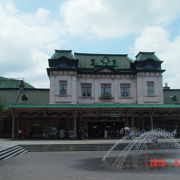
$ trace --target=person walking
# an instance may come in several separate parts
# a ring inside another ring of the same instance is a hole
[[[124,129],[122,127],[119,133],[121,139],[124,135]]]
[[[22,134],[22,130],[20,128],[18,131],[18,139],[21,139],[21,141],[23,137]]]

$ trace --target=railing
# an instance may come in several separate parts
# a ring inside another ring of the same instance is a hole
[[[109,93],[105,93],[101,94],[101,97],[99,98],[107,99],[105,98],[109,99],[113,98],[111,94]]]

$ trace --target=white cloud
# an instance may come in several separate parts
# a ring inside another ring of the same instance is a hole
[[[64,22],[66,25],[69,32],[75,35],[84,35],[85,37],[94,36],[102,38],[107,37],[121,37],[126,36],[132,33],[136,33],[140,31],[148,25],[166,25],[179,16],[180,14],[179,8],[180,4],[180,0],[132,0],[84,0],[67,0],[63,5],[60,10],[61,14],[64,18]]]
[[[178,77],[177,66],[174,67],[171,62],[179,64],[178,46],[180,41],[178,36],[174,40],[170,40],[168,36],[168,32],[163,28],[177,18],[180,14],[179,8],[180,4],[179,0],[127,0],[66,0],[60,8],[61,20],[59,17],[54,18],[52,13],[48,10],[41,8],[38,9],[34,12],[29,13],[20,11],[16,8],[11,0],[1,0],[0,5],[0,60],[1,68],[0,75],[16,77],[24,77],[26,81],[38,87],[48,87],[49,80],[46,71],[46,67],[48,67],[48,63],[47,59],[51,56],[55,48],[61,48],[64,43],[66,43],[67,31],[74,35],[88,37],[110,38],[123,37],[133,33],[140,33],[139,37],[136,40],[134,49],[145,49],[151,51],[156,51],[161,58],[165,60],[164,65],[168,72],[175,72],[175,74],[170,74],[169,77],[175,76]],[[173,77],[169,81],[173,82]]]
[[[60,23],[57,19],[53,19],[52,14],[47,10],[40,8],[34,12],[30,13],[21,12],[15,7],[11,1],[4,1],[0,3],[0,57],[1,71],[1,75],[5,76],[20,77],[24,77],[26,81],[38,87],[48,87],[48,77],[46,72],[46,68],[48,67],[48,56],[49,51],[51,56],[55,48],[60,47],[63,42],[61,38],[64,31]]]
[[[162,67],[167,70],[164,74],[164,82],[168,82],[172,88],[180,88],[180,81],[179,83],[180,75],[179,69],[180,65],[180,55],[179,51],[180,43],[180,35],[177,35],[174,39],[170,40],[168,31],[161,27],[155,26],[157,27],[149,27],[145,28],[141,34],[136,38],[134,46],[134,54],[136,54],[140,51],[155,51],[157,56],[162,60],[164,61],[162,65]]]

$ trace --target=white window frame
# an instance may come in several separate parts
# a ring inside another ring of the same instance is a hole
[[[62,96],[66,96],[67,94],[67,81],[63,80],[59,81],[59,95]],[[64,92],[64,93],[61,92],[65,91]]]
[[[101,97],[111,97],[112,95],[111,88],[111,84],[109,83],[102,83],[101,86]]]
[[[147,96],[155,96],[155,85],[154,81],[147,81]]]
[[[120,85],[120,96],[123,97],[131,97],[131,84],[129,83],[123,83],[121,84]]]
[[[81,96],[84,97],[92,97],[92,84],[90,83],[81,83]]]

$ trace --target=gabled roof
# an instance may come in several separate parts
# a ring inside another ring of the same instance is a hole
[[[110,66],[107,66],[103,67],[99,67],[95,69],[95,72],[103,72],[101,73],[105,72],[106,73],[117,72],[117,69],[114,68]]]
[[[20,84],[21,84],[22,80],[20,80],[9,78],[1,77],[0,75],[0,88],[19,88]],[[34,87],[28,83],[27,83],[23,81],[24,87],[25,88],[36,88]]]
[[[155,54],[155,52],[139,52],[136,56],[135,62],[136,61],[145,61],[149,59],[156,61],[162,62],[161,61]]]
[[[164,97],[164,103],[167,104],[180,104],[180,89],[165,89],[164,87],[163,91]]]
[[[48,104],[49,102],[49,89],[30,89],[26,88],[22,91],[24,92],[20,92],[19,88],[10,88],[6,89],[0,89],[0,96],[3,100],[5,104],[9,105],[16,104],[26,105],[31,104]],[[23,100],[22,96],[24,95],[28,98],[25,100]]]

